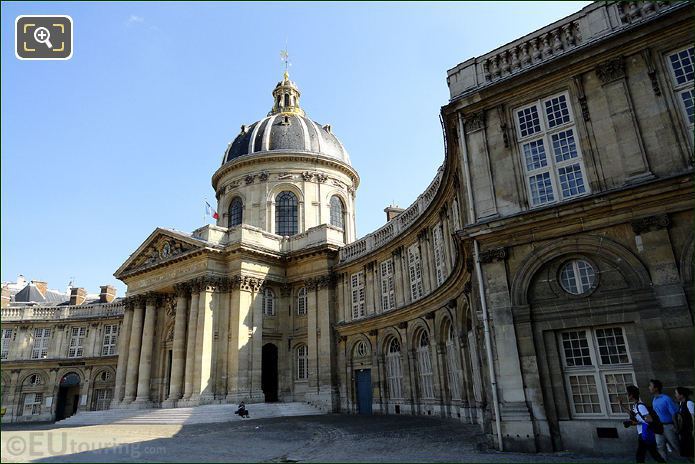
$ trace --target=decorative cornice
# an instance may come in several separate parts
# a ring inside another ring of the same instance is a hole
[[[625,78],[625,67],[623,57],[617,57],[604,62],[596,66],[595,71],[597,76],[601,81],[603,85],[621,79]]]
[[[478,261],[482,264],[490,263],[494,261],[501,260],[505,260],[507,256],[506,249],[502,247],[479,251]]]
[[[660,214],[658,215],[650,216],[641,218],[631,221],[631,225],[635,235],[641,235],[642,233],[664,229],[668,228],[670,225],[670,220],[667,214]]]

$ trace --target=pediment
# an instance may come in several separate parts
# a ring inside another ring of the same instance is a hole
[[[137,272],[175,260],[179,259],[184,256],[205,248],[205,244],[200,241],[184,235],[180,235],[175,232],[163,229],[156,229],[119,269],[115,272],[114,276],[119,279],[132,273]]]

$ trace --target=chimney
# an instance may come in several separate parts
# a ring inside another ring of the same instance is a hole
[[[100,287],[101,291],[99,299],[100,303],[110,303],[115,299],[116,295],[116,288],[112,286],[108,285],[104,285]]]
[[[387,218],[387,222],[394,218],[399,214],[404,211],[404,209],[393,205],[390,205],[384,209]]]
[[[11,299],[11,296],[9,287],[3,285],[2,290],[2,297],[0,307],[3,308],[9,307]]]
[[[36,286],[39,291],[41,295],[45,297],[47,289],[47,282],[44,281],[32,280],[31,283]]]
[[[70,298],[70,305],[81,305],[86,299],[87,294],[84,288],[72,288]]]

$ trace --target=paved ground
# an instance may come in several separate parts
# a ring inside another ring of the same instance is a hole
[[[222,461],[261,462],[497,462],[631,462],[631,456],[616,458],[580,456],[566,453],[544,454],[501,453],[485,450],[477,428],[452,421],[428,417],[323,415],[252,420],[213,424],[175,425],[108,425],[69,427],[56,427],[51,424],[41,425],[3,426],[1,437],[2,462],[163,462],[218,462]]]

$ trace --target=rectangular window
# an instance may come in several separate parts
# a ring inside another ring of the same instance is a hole
[[[443,227],[441,223],[438,223],[433,230],[433,249],[434,253],[435,269],[437,285],[441,285],[445,280],[447,276],[446,262],[444,244]]]
[[[7,359],[8,357],[13,335],[13,329],[2,329],[2,334],[0,352],[0,359]]]
[[[560,201],[589,193],[581,152],[576,137],[576,130],[567,92],[543,100],[539,100],[526,107],[514,110],[520,147],[523,158],[529,194],[532,207]]]
[[[48,344],[50,340],[51,334],[51,328],[35,328],[34,331],[34,337],[31,358],[34,359],[43,359],[47,358],[48,348]]]
[[[623,327],[602,327],[601,328],[566,331],[560,334],[559,340],[563,354],[567,390],[572,406],[572,412],[574,416],[590,415],[617,416],[623,414],[619,403],[627,404],[627,399],[625,395],[626,387],[634,384],[634,374]]]
[[[101,356],[106,356],[117,355],[117,343],[119,326],[114,324],[115,325],[104,325],[104,333]]]
[[[109,410],[112,398],[113,390],[107,388],[105,389],[94,389],[94,405],[92,410]]]
[[[673,86],[676,95],[677,103],[680,107],[684,118],[689,127],[691,132],[694,125],[694,95],[693,90],[695,58],[695,47],[690,46],[686,48],[670,53],[667,60],[670,68]]]
[[[592,373],[588,375],[569,375],[569,382],[574,410],[578,414],[600,414],[602,411],[595,377]]]
[[[382,295],[382,311],[388,311],[395,308],[395,298],[394,275],[394,268],[393,259],[388,259],[380,264],[381,293]]]
[[[83,349],[84,341],[86,334],[86,327],[71,327],[71,335],[68,352],[68,357],[72,358],[83,357]]]
[[[24,395],[23,407],[23,411],[22,415],[28,416],[31,415],[40,415],[43,398],[43,393],[28,393]]]
[[[424,293],[422,281],[422,273],[420,257],[420,252],[418,242],[409,247],[407,252],[411,293],[411,297],[413,301],[420,299]]]
[[[352,316],[354,320],[365,316],[365,287],[364,274],[363,270],[351,275]]]

